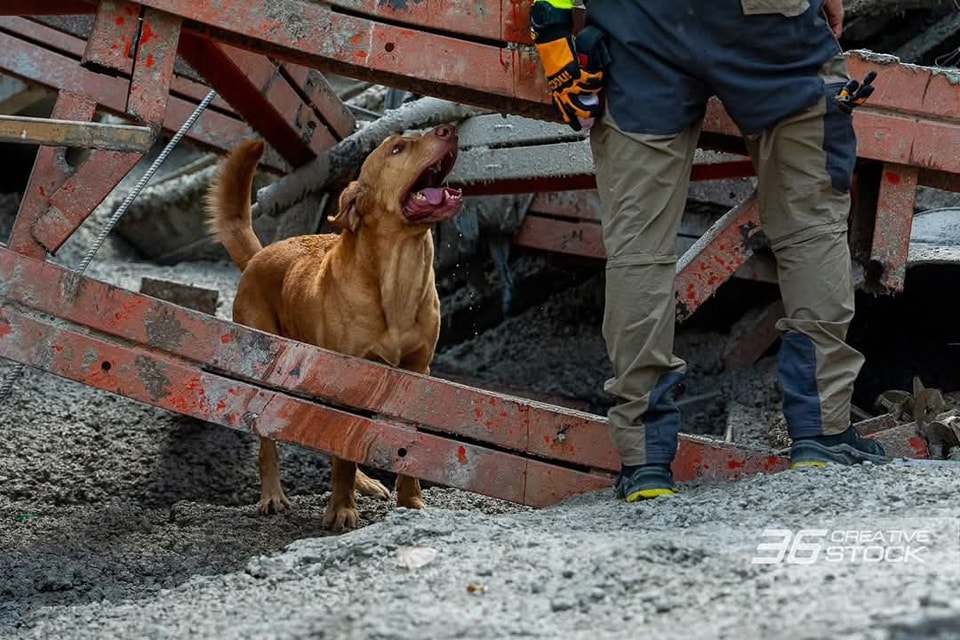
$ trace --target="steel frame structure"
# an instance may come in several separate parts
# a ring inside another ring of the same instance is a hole
[[[110,131],[98,131],[100,143],[74,167],[66,162],[66,145],[83,143],[45,131],[8,245],[0,250],[0,356],[67,378],[194,418],[334,454],[357,462],[528,505],[545,506],[579,492],[607,487],[620,466],[602,417],[385,367],[262,333],[166,302],[99,282],[46,262],[142,157],[141,147],[122,147]],[[184,0],[46,0],[0,1],[0,70],[59,91],[51,118],[76,124],[92,122],[98,110],[120,114],[156,140],[165,131],[176,130],[212,86],[220,96],[188,135],[196,142],[221,151],[254,134],[266,139],[272,151],[265,164],[281,172],[298,167],[344,138],[356,124],[318,72],[334,73],[547,122],[555,122],[538,62],[525,27],[530,1],[456,3],[359,0],[226,0],[212,4]],[[857,198],[851,218],[858,258],[879,265],[877,282],[891,292],[902,288],[917,184],[958,189],[960,134],[957,106],[960,89],[937,72],[870,55],[850,55],[853,74],[879,71],[878,92],[854,117],[861,143]],[[517,239],[517,244],[601,258],[595,212],[581,201],[593,187],[590,165],[561,177],[537,173],[463,182],[474,193],[538,192],[538,201]],[[677,291],[681,319],[689,316],[747,261],[760,230],[755,201],[749,198],[721,218],[680,262]],[[683,434],[674,468],[678,481],[723,480],[786,469],[786,459],[773,453]],[[743,156],[738,133],[718,103],[711,103],[701,146]],[[919,458],[930,455],[914,424],[869,430],[896,455]],[[752,174],[748,161],[736,159],[697,167],[695,178],[708,180]],[[567,153],[585,141],[548,139],[520,142],[527,153]],[[54,26],[41,15],[87,16],[93,23],[87,38]]]

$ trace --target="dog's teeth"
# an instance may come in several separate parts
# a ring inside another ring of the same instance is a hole
[[[415,199],[419,200],[423,200],[427,198],[426,197],[423,193],[418,191],[414,195]]]

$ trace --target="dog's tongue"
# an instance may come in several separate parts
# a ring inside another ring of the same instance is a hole
[[[421,192],[426,198],[427,202],[432,205],[439,205],[443,203],[444,197],[444,188],[439,188],[429,187],[421,190]]]

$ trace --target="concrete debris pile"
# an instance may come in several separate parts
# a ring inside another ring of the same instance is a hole
[[[919,377],[914,377],[912,393],[902,390],[889,390],[879,396],[876,403],[876,408],[900,423],[915,423],[921,435],[927,440],[931,459],[960,460],[960,392],[943,392],[939,389],[925,387]]]

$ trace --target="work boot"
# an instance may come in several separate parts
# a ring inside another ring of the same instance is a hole
[[[637,466],[623,466],[615,484],[616,498],[630,502],[672,495],[676,493],[678,489],[673,480],[672,473],[669,465],[641,465]]]
[[[875,463],[882,463],[886,461],[885,452],[879,442],[863,437],[852,425],[841,434],[795,439],[791,449],[791,468],[808,467],[822,467],[829,463],[848,465],[858,464],[867,461]]]

